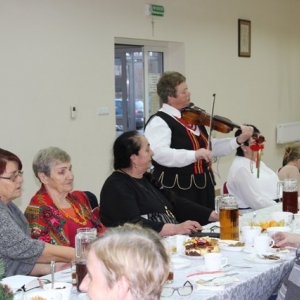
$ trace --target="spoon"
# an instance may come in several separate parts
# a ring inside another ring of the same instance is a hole
[[[252,218],[251,222],[251,226],[250,229],[253,229],[254,223],[255,218],[256,220],[256,212],[254,212]]]
[[[55,265],[55,261],[51,261],[50,268],[51,266],[51,279],[52,283],[51,288],[54,289],[54,273]]]

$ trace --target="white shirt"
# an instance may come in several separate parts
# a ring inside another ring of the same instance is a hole
[[[150,147],[154,153],[153,159],[160,165],[168,167],[183,167],[193,163],[196,161],[195,156],[195,150],[178,149],[170,148],[172,132],[167,123],[161,118],[155,115],[147,125],[145,131],[145,135],[150,144]],[[225,156],[230,154],[235,149],[239,147],[236,141],[236,138],[229,138],[217,139],[211,138],[212,148],[212,155],[215,157]],[[175,108],[167,104],[163,104],[162,108],[158,111],[164,112],[173,117],[181,118],[181,112]],[[197,125],[194,130],[190,129],[195,135],[200,136],[200,130]]]
[[[227,181],[227,186],[229,193],[235,195],[240,209],[249,207],[255,210],[277,204],[272,200],[279,198],[277,191],[277,184],[279,179],[276,173],[265,165],[261,160],[260,165],[260,169],[259,178],[257,178],[257,170],[255,162],[247,158],[239,156],[236,156],[234,159],[229,171]]]

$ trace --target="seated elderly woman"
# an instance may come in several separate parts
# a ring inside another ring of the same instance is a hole
[[[150,300],[160,299],[160,295],[169,273],[169,258],[158,234],[149,229],[145,229],[133,224],[126,224],[122,227],[110,228],[102,235],[90,245],[87,262],[88,275],[84,278],[80,286],[80,290],[86,292],[91,300],[105,299],[126,300]]]
[[[29,223],[31,230],[31,237],[37,239],[53,244],[75,247],[75,237],[78,228],[86,227],[97,228],[98,234],[102,233],[104,229],[99,219],[99,212],[93,213],[89,200],[85,193],[80,191],[72,191],[74,178],[70,156],[64,151],[56,147],[48,147],[50,148],[40,150],[33,159],[33,170],[35,175],[41,183],[41,187],[38,192],[34,195],[25,211],[25,215]]]
[[[257,166],[257,152],[252,145],[258,146],[257,142],[259,142],[261,146],[265,139],[260,139],[260,131],[254,125],[246,125],[254,127],[254,133],[252,137],[237,148],[236,155],[229,170],[227,181],[227,188],[229,193],[235,195],[238,203],[240,212],[244,213],[259,209],[276,204],[274,200],[278,200],[277,189],[277,185],[279,179],[276,173],[265,165],[266,164],[259,160],[259,173]],[[241,133],[240,128],[235,132],[235,136],[237,136]]]
[[[283,161],[283,166],[278,172],[278,176],[280,180],[289,179],[296,179],[298,182],[298,194],[300,197],[300,146],[300,142],[298,142],[286,147],[285,149]]]
[[[54,260],[58,262],[71,262],[75,257],[75,252],[73,248],[53,245],[48,244],[42,241],[35,240],[30,237],[28,222],[21,211],[12,201],[21,196],[21,189],[23,181],[22,176],[22,163],[16,155],[6,150],[0,149],[0,259],[3,260],[5,271],[4,276],[21,275],[33,275],[38,276],[50,273],[50,261]],[[69,267],[69,263],[65,264],[56,264],[57,270],[65,265],[65,267]]]
[[[119,136],[116,140],[113,147],[114,159],[114,167],[115,171],[107,178],[102,188],[100,196],[100,218],[104,225],[108,227],[122,225],[127,222],[132,223],[140,223],[157,231],[161,236],[165,236],[179,234],[189,234],[201,230],[201,226],[209,222],[218,220],[218,215],[214,210],[204,207],[189,200],[178,196],[173,192],[162,187],[150,174],[146,172],[151,166],[151,160],[153,153],[147,140],[144,136],[135,131],[129,131]]]

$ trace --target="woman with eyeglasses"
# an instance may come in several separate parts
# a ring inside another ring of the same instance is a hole
[[[50,273],[50,261],[53,260],[59,262],[69,262],[67,263],[56,263],[56,271],[69,267],[69,263],[75,258],[75,253],[74,248],[51,245],[41,241],[35,240],[30,237],[29,225],[21,210],[12,201],[21,196],[21,190],[23,181],[22,174],[22,163],[16,155],[4,149],[0,149],[0,258],[4,263],[5,272],[4,277],[15,275],[29,275],[38,276]]]
[[[120,300],[159,300],[162,291],[169,274],[169,257],[159,235],[151,229],[146,229],[134,224],[126,224],[121,227],[110,228],[90,245],[87,262],[87,273],[80,286],[80,290],[87,293],[90,300],[105,300],[109,299]]]
[[[31,237],[37,239],[53,244],[75,247],[75,238],[78,228],[88,227],[97,229],[98,235],[105,231],[104,227],[101,223],[99,217],[99,210],[92,211],[89,199],[85,193],[81,191],[72,191],[73,187],[74,175],[72,169],[71,159],[68,153],[61,149],[56,147],[49,147],[38,152],[34,158],[33,163],[33,170],[35,175],[41,183],[41,187],[33,197],[25,211],[25,215],[29,223],[31,231]]]
[[[260,135],[260,131],[254,125],[246,125],[248,126],[252,126],[254,130],[253,136],[246,141],[237,149],[235,157],[229,171],[226,185],[229,193],[235,195],[238,203],[240,212],[244,213],[274,205],[278,202],[277,185],[279,181],[277,174],[263,163],[260,159],[262,152],[264,140],[264,137]],[[240,135],[240,130],[236,130],[235,135],[236,136]]]

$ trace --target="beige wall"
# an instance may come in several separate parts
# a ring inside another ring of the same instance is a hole
[[[170,42],[169,68],[186,73],[193,103],[209,111],[211,106],[212,94],[216,93],[215,113],[229,118],[238,123],[248,122],[258,126],[267,139],[263,160],[275,170],[280,164],[284,145],[276,145],[276,123],[300,121],[300,38],[300,2],[296,0],[169,0],[151,1],[165,6],[165,16],[154,20],[154,37],[152,33],[151,18],[145,16],[145,5],[149,1],[135,0],[0,0],[0,142],[0,147],[15,152],[23,160],[25,173],[22,198],[16,201],[23,210],[39,185],[34,178],[31,166],[33,156],[39,149],[52,145],[58,146],[70,153],[76,178],[75,189],[90,190],[98,196],[104,180],[111,173],[111,149],[115,136],[114,121],[114,38],[128,38]],[[241,58],[237,56],[237,22],[238,18],[252,20],[252,58]],[[218,187],[225,181],[232,156],[221,159],[214,167],[221,177],[218,181]],[[106,116],[96,116],[98,106],[108,106],[111,113]],[[70,105],[77,106],[78,117],[71,121],[69,111]],[[216,134],[220,138],[226,135]]]

